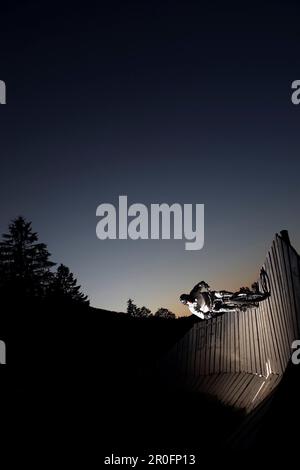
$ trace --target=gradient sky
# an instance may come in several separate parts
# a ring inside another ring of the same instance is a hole
[[[225,2],[154,1],[133,1],[85,2],[76,7],[68,2],[35,2],[31,1],[1,6],[0,57],[0,78],[7,84],[7,105],[0,107],[1,166],[0,183],[0,232],[6,231],[9,220],[21,214],[31,220],[42,241],[47,243],[53,260],[68,265],[78,278],[93,306],[124,311],[128,297],[155,310],[162,305],[179,314],[185,313],[177,297],[203,278],[215,288],[236,289],[255,280],[274,234],[284,228],[289,230],[293,245],[300,250],[299,198],[299,139],[300,107],[291,103],[291,82],[300,78],[299,43],[299,1]],[[128,195],[129,203],[205,203],[205,245],[202,251],[184,251],[184,241],[101,241],[96,238],[96,207],[103,202],[116,203],[120,194]]]

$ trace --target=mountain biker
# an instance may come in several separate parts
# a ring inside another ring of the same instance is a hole
[[[209,286],[204,280],[196,284],[189,294],[182,294],[180,297],[180,301],[185,305],[187,305],[192,314],[196,315],[203,320],[206,319],[210,319],[212,316],[211,312],[212,308],[212,298],[211,294],[208,290]]]
[[[260,278],[262,286],[262,292],[259,291],[259,286],[257,282],[252,285],[252,291],[247,287],[243,287],[237,292],[233,293],[225,290],[219,291],[211,291],[208,284],[204,281],[202,281],[195,285],[189,294],[182,294],[180,297],[180,301],[185,305],[187,305],[191,313],[194,314],[203,320],[210,319],[215,314],[223,313],[237,309],[242,310],[246,308],[258,308],[258,302],[263,300],[270,296],[270,292],[268,276],[263,267],[260,274]]]
[[[187,305],[191,313],[197,315],[200,319],[205,320],[211,319],[214,313],[223,313],[227,312],[236,308],[235,306],[224,305],[223,300],[224,296],[232,296],[234,293],[225,290],[219,291],[210,291],[209,286],[204,280],[196,284],[189,294],[182,294],[180,297],[180,301],[185,305]]]

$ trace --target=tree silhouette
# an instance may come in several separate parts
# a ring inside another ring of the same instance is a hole
[[[50,255],[45,244],[38,242],[38,237],[37,233],[32,231],[31,222],[27,222],[24,218],[20,216],[11,222],[8,233],[3,234],[2,240],[0,243],[0,286],[3,294],[7,296],[12,292],[23,297],[44,298],[52,278],[51,268],[57,264],[49,261]]]
[[[51,300],[54,300],[63,304],[71,304],[84,305],[88,306],[89,304],[88,297],[81,292],[81,286],[77,284],[77,280],[66,265],[60,264],[57,270],[52,279],[50,287],[50,292],[49,296]]]
[[[155,314],[154,316],[156,317],[170,319],[175,319],[176,317],[176,315],[168,310],[169,309],[163,308],[159,308]]]
[[[138,308],[131,298],[127,302],[127,313],[131,316],[137,316],[139,308],[138,310]]]
[[[138,316],[143,317],[151,317],[152,315],[151,310],[144,306],[143,306],[139,309],[138,310]]]
[[[132,299],[129,299],[127,302],[127,312],[130,316],[137,317],[151,317],[152,315],[151,310],[144,306],[140,308],[135,304],[134,303]]]
[[[259,284],[258,282],[254,282],[251,286],[252,290],[256,293],[260,292],[259,291]]]

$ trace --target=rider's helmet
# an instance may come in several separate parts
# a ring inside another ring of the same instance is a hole
[[[192,299],[190,295],[186,294],[182,294],[180,297],[180,301],[184,304],[185,304],[186,306],[187,302],[192,302],[193,299]]]

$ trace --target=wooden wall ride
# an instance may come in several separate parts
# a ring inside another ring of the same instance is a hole
[[[300,339],[300,267],[299,256],[290,244],[287,233],[282,231],[281,235],[276,235],[263,266],[269,277],[271,292],[271,297],[259,304],[259,308],[240,312],[231,312],[207,321],[198,321],[172,349],[167,355],[163,370],[181,387],[211,395],[229,405],[251,411],[269,395],[279,382],[291,357],[293,340]]]

